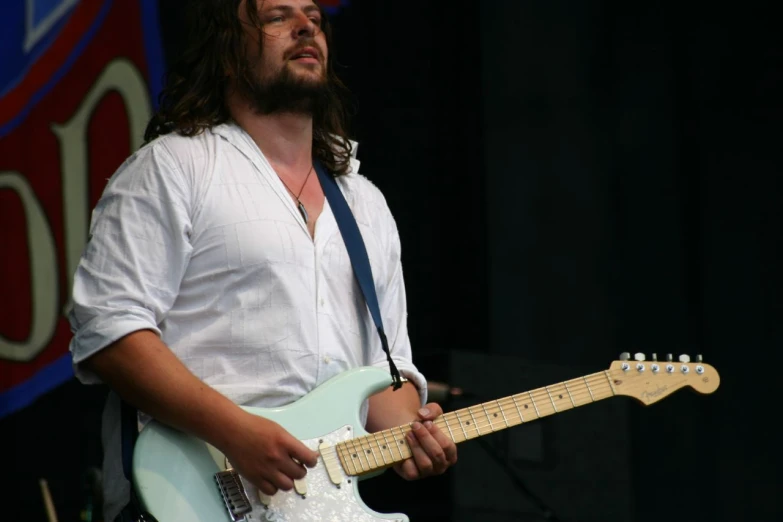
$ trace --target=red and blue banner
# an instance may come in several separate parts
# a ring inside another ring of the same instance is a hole
[[[0,418],[27,406],[41,395],[73,377],[68,349],[71,334],[66,315],[70,305],[72,277],[86,240],[90,214],[108,179],[125,158],[142,144],[143,132],[157,98],[164,69],[156,0],[4,0],[0,5],[0,209]]]
[[[347,0],[319,0],[319,5],[329,14],[334,14],[340,10],[343,7],[347,6],[350,2]]]

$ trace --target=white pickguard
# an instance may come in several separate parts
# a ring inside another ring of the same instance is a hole
[[[402,514],[388,515],[376,515],[368,511],[358,492],[358,479],[345,474],[338,464],[342,481],[339,487],[333,483],[326,469],[323,459],[338,459],[334,446],[337,443],[351,438],[353,434],[348,425],[338,430],[318,438],[302,441],[305,445],[314,450],[318,449],[322,442],[330,445],[321,457],[316,467],[307,471],[306,482],[307,494],[303,497],[293,490],[287,492],[281,491],[271,497],[260,492],[249,482],[242,478],[248,498],[253,506],[253,511],[244,517],[247,522],[372,522],[380,520],[393,520],[399,522],[409,522],[408,517]]]

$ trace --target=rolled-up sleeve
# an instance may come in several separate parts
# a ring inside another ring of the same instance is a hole
[[[145,147],[129,158],[111,178],[92,215],[88,241],[74,276],[72,294],[73,306],[68,314],[73,336],[70,346],[76,376],[84,383],[100,382],[97,377],[84,369],[81,362],[129,333],[146,329],[160,333],[159,326],[174,302],[192,250],[189,240],[191,230],[190,213],[192,192],[186,179],[176,167],[166,149],[153,143]]]
[[[385,290],[382,295],[378,296],[382,316],[392,359],[402,375],[415,384],[418,389],[422,406],[427,402],[427,384],[425,376],[421,373],[413,362],[412,351],[407,328],[407,301],[401,259],[401,245],[395,221],[389,211],[388,216],[387,231],[384,236],[387,241],[387,255],[388,269],[383,286]],[[372,363],[373,366],[388,368],[388,360],[385,353],[379,349]]]

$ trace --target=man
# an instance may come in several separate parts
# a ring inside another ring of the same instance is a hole
[[[415,421],[409,442],[414,456],[394,467],[407,480],[443,472],[457,460],[455,444],[430,422],[443,412],[437,404],[424,405],[427,383],[412,362],[406,326],[406,308],[397,229],[380,192],[358,173],[354,145],[345,138],[340,82],[333,73],[329,51],[329,27],[319,7],[310,0],[203,0],[188,4],[193,42],[170,73],[160,109],[148,126],[145,146],[130,157],[112,177],[93,214],[89,241],[75,277],[71,348],[76,374],[84,382],[106,382],[112,389],[104,414],[105,519],[115,520],[130,496],[120,462],[119,396],[142,411],[142,422],[150,417],[194,435],[220,449],[239,472],[267,495],[289,489],[315,465],[317,455],[274,422],[247,413],[236,405],[268,407],[291,403],[341,371],[361,365],[389,365],[356,283],[342,238],[312,166],[317,159],[336,177],[361,230],[371,263],[393,362],[409,382],[371,397],[365,421],[369,432]]]

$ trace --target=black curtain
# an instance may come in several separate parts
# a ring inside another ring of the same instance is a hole
[[[774,378],[765,378],[763,368],[776,368],[781,346],[781,189],[779,157],[783,47],[770,10],[754,4],[739,6],[695,3],[557,2],[505,2],[481,3],[486,168],[492,349],[547,362],[596,364],[622,351],[695,356],[700,354],[722,374],[722,387],[709,399],[682,393],[648,409],[633,409],[629,429],[637,520],[774,520],[775,500],[782,487],[775,471],[780,461],[763,417],[775,395]]]

